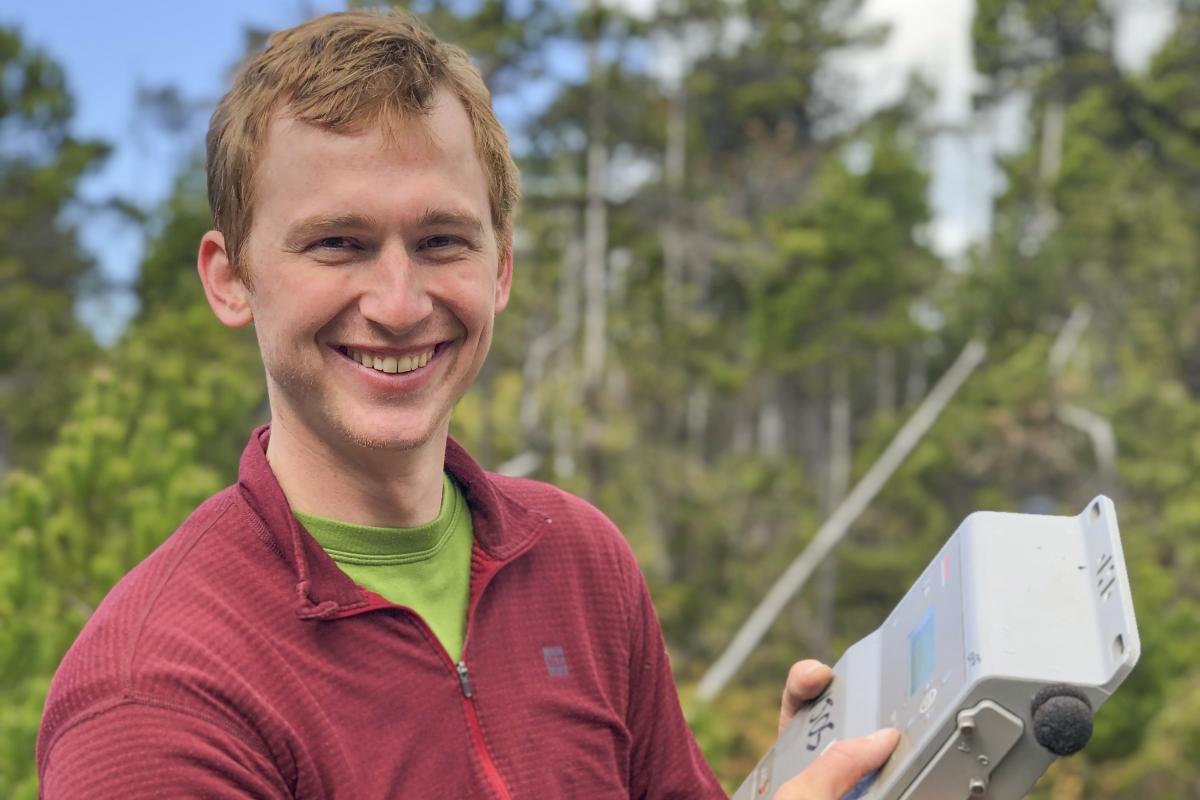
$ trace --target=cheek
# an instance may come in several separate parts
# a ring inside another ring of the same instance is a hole
[[[277,283],[268,292],[262,293],[259,303],[263,314],[269,319],[272,327],[284,332],[318,327],[336,316],[340,308],[344,306],[347,283],[344,276],[330,275],[330,279],[309,278]]]
[[[313,299],[294,293],[288,296],[273,295],[260,297],[254,305],[255,325],[260,345],[264,353],[279,353],[298,348],[301,341],[311,341],[312,335],[320,327],[318,311],[313,305]]]
[[[446,286],[444,297],[446,304],[457,317],[470,328],[480,331],[484,328],[490,328],[496,309],[496,284],[494,280],[475,274]]]

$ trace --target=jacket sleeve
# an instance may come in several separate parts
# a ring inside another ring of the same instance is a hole
[[[170,797],[257,798],[280,800],[293,796],[269,758],[240,735],[215,722],[181,710],[133,702],[125,702],[88,717],[64,730],[40,760],[40,797],[49,800],[86,797],[92,800],[135,800]]]
[[[655,800],[728,798],[708,766],[682,713],[661,628],[643,577],[635,562],[631,570],[627,568],[627,593],[631,621],[630,697],[628,725],[633,737],[630,781],[631,797]]]

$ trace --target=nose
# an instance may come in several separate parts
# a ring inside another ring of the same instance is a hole
[[[359,308],[365,319],[393,333],[403,333],[421,324],[432,313],[433,303],[425,283],[426,278],[419,263],[414,261],[403,245],[390,243],[381,249],[370,269],[364,271],[363,278],[367,283],[360,296]]]

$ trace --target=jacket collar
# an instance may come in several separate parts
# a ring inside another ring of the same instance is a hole
[[[252,433],[240,461],[237,487],[242,498],[262,524],[261,536],[291,567],[296,581],[297,615],[304,619],[331,619],[370,610],[381,605],[379,598],[364,591],[338,567],[293,515],[288,502],[266,458],[271,426],[263,425]],[[507,494],[456,441],[448,439],[444,466],[461,486],[472,517],[474,536],[470,606],[474,606],[487,580],[477,580],[476,576],[490,575],[533,545],[550,521],[546,515],[526,507]]]

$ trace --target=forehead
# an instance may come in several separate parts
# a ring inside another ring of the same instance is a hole
[[[476,151],[471,123],[459,99],[441,91],[430,112],[387,127],[378,124],[352,131],[335,131],[280,114],[273,118],[268,128],[255,177],[255,223],[320,212],[347,211],[347,206],[380,205],[379,211],[399,212],[405,201],[419,201],[422,213],[434,205],[451,205],[475,209],[482,203],[482,217],[487,217],[488,197],[486,177]]]

